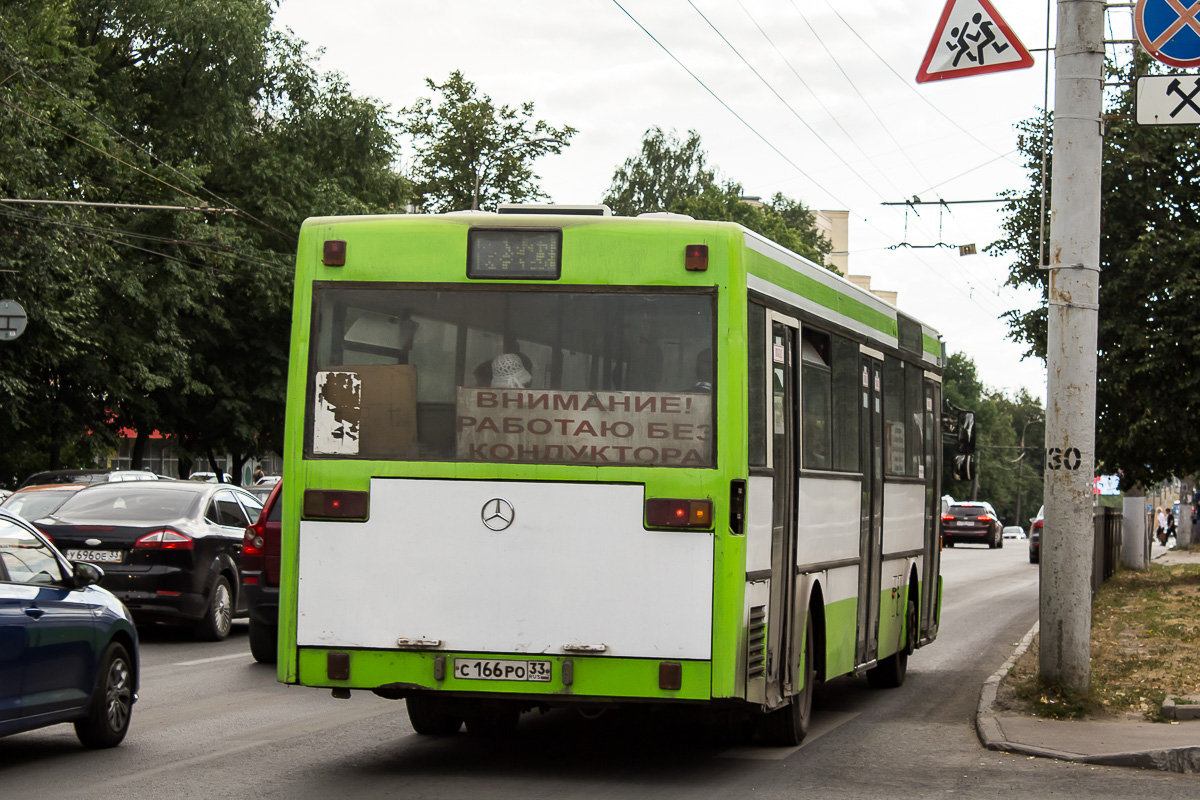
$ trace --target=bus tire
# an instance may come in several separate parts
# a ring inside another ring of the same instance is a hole
[[[897,688],[903,684],[906,677],[908,656],[912,649],[911,643],[915,634],[916,616],[916,602],[910,599],[907,604],[906,617],[906,644],[895,653],[878,662],[876,666],[867,671],[868,684],[874,689]]]
[[[805,678],[803,687],[799,693],[792,697],[788,704],[761,717],[758,726],[760,738],[766,746],[795,746],[800,744],[807,735],[811,722],[813,698],[817,678],[814,663],[813,629],[811,619],[806,619],[803,657]]]
[[[413,695],[405,699],[410,722],[416,733],[423,735],[452,735],[458,732],[463,723],[462,717],[451,714],[444,711],[438,699],[422,695]]]
[[[258,623],[252,616],[249,623],[249,644],[252,655],[256,662],[273,664],[277,662],[277,647],[278,627],[259,622]]]
[[[520,708],[488,708],[468,714],[465,718],[467,732],[472,736],[489,738],[504,736],[513,732],[519,723]]]

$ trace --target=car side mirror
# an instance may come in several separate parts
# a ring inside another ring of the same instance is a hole
[[[82,589],[88,586],[100,584],[104,576],[103,570],[99,567],[93,564],[85,562],[71,562],[73,567],[75,589]]]

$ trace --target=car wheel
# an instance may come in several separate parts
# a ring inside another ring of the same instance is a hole
[[[124,646],[114,641],[108,645],[102,659],[96,687],[91,699],[87,717],[74,723],[76,735],[84,746],[92,748],[105,748],[115,746],[123,740],[129,727],[133,702],[133,675],[130,658]]]
[[[223,576],[218,576],[211,593],[208,606],[204,617],[197,622],[195,630],[196,638],[205,641],[221,641],[228,637],[232,625],[233,607],[233,596],[228,580]]]
[[[278,627],[264,623],[258,622],[252,617],[249,623],[249,640],[251,653],[257,663],[277,663],[277,647]]]

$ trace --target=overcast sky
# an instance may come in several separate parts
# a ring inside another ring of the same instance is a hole
[[[850,210],[850,272],[871,276],[873,288],[898,292],[898,307],[941,331],[950,353],[963,352],[973,360],[985,385],[1011,393],[1022,387],[1045,399],[1045,369],[1040,359],[1021,359],[1022,347],[1008,340],[1003,311],[1035,307],[1034,294],[1004,286],[1009,261],[982,254],[984,246],[1000,237],[1000,203],[918,207],[882,206],[918,196],[923,200],[987,200],[1028,183],[1017,152],[1015,124],[1038,113],[1044,99],[1047,53],[1035,52],[1032,68],[919,84],[915,80],[946,0],[560,0],[397,2],[390,0],[282,0],[275,21],[324,52],[320,67],[344,73],[354,91],[399,109],[431,95],[424,78],[442,82],[455,68],[498,104],[535,103],[535,117],[580,130],[562,154],[535,162],[541,186],[556,203],[599,203],[623,160],[636,154],[647,128],[698,132],[713,166],[743,185],[746,194],[768,197],[779,191],[816,209]],[[1047,40],[1047,6],[1035,0],[993,0],[993,5],[1027,49],[1045,48]],[[1110,38],[1130,38],[1129,10],[1109,11]],[[958,245],[975,243],[978,255],[959,257]]]

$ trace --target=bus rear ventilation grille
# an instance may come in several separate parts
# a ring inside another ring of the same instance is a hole
[[[766,628],[766,615],[765,606],[755,606],[750,609],[747,661],[747,678],[759,677],[765,674]]]

